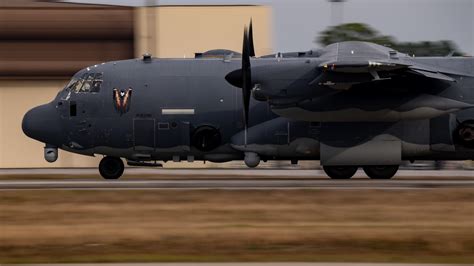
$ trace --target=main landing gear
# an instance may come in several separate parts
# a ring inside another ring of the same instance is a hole
[[[101,175],[104,179],[117,179],[121,177],[124,171],[124,164],[120,158],[109,156],[105,156],[101,161],[99,165],[99,171]],[[399,168],[399,165],[388,165],[384,166],[364,166],[362,167],[367,176],[373,179],[389,179],[393,177],[397,172]],[[353,177],[357,171],[359,167],[357,166],[323,166],[325,173],[332,179],[349,179]],[[253,158],[255,160],[249,160],[249,162],[253,162],[252,165],[257,165],[255,158],[250,155],[248,159]]]
[[[124,171],[124,165],[121,159],[116,157],[106,156],[101,161],[99,165],[99,171],[101,175],[104,179],[117,179],[121,177]]]
[[[391,165],[389,166],[364,166],[363,169],[366,174],[372,179],[391,179],[397,172],[400,166],[396,165]]]
[[[389,165],[385,166],[363,166],[364,172],[372,179],[390,179],[398,172],[399,166],[397,165]],[[332,179],[350,179],[356,172],[358,168],[357,166],[323,166],[325,173]]]
[[[358,168],[357,166],[324,166],[323,168],[326,174],[332,179],[350,179],[356,172]]]

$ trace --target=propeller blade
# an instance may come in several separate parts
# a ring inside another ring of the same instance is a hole
[[[252,91],[252,82],[251,65],[250,58],[255,56],[253,41],[253,37],[252,20],[249,26],[244,28],[244,35],[243,40],[241,68],[240,70],[236,70],[226,75],[225,79],[234,86],[242,88],[243,104],[244,119],[245,133],[245,144],[247,144],[247,132],[249,117],[250,100]]]
[[[250,57],[255,57],[255,52],[253,36],[253,32],[252,19],[250,20],[249,31],[249,41],[250,51],[249,53]]]
[[[250,55],[251,51],[249,39],[249,31],[247,27],[245,27],[244,32],[243,44],[242,59],[242,89],[244,109],[244,118],[245,128],[247,128],[249,117],[249,110],[251,91],[251,72]]]

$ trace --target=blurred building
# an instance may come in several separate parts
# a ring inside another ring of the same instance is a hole
[[[144,8],[119,7],[54,3],[29,0],[0,0],[0,168],[35,167],[97,167],[99,158],[90,158],[61,151],[58,161],[51,165],[43,160],[43,144],[25,137],[21,129],[22,117],[30,108],[50,101],[67,82],[71,75],[83,67],[107,61],[133,58],[150,51],[156,57],[194,57],[195,53],[217,48],[241,51],[243,26],[252,18],[254,22],[255,40],[257,54],[271,53],[271,8],[264,6],[236,5],[202,5],[198,6],[190,4]]]

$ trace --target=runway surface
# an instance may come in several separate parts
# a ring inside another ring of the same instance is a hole
[[[144,178],[153,177],[166,177],[171,178],[184,176],[189,178],[205,176],[211,178],[247,177],[258,178],[265,178],[269,177],[274,178],[282,177],[301,178],[327,178],[324,171],[315,169],[300,169],[287,167],[282,169],[264,169],[260,168],[250,169],[211,169],[207,168],[183,169],[161,168],[126,168],[123,179],[125,179],[130,176],[139,176]],[[32,169],[0,169],[0,176],[6,176],[14,178],[27,176],[56,177],[61,178],[61,176],[83,176],[88,175],[100,178],[97,168],[78,168],[70,169],[66,168]],[[474,181],[474,170],[401,170],[397,172],[396,177],[400,178],[409,177],[434,177],[459,178],[472,178]],[[354,177],[366,177],[363,171],[359,170]]]
[[[85,264],[23,264],[23,266],[90,266],[94,265],[109,266],[197,266],[195,265],[202,266],[457,266],[461,264],[413,264],[391,263],[304,263],[284,262],[282,263],[121,263]],[[0,264],[0,266],[12,266],[15,264]],[[471,264],[463,264],[466,265],[473,265]]]
[[[156,190],[167,189],[223,189],[242,190],[265,189],[417,189],[462,188],[474,188],[474,180],[366,180],[362,179],[348,180],[294,180],[290,179],[268,180],[237,179],[217,180],[115,180],[111,181],[103,180],[66,179],[62,180],[20,180],[16,181],[8,180],[0,180],[0,190],[22,190],[26,189],[43,190],[115,190],[120,189],[125,190],[135,190],[152,189]]]
[[[325,176],[321,170],[271,169],[149,169],[133,168],[126,170],[126,174],[119,180],[104,180],[98,174],[96,169],[0,169],[0,190],[23,190],[27,189],[44,190],[113,190],[120,189],[124,190],[161,189],[244,189],[248,190],[255,189],[386,189],[469,188],[474,188],[474,171],[451,170],[447,171],[423,171],[403,170],[398,172],[396,178],[389,180],[369,180],[362,171],[358,172],[353,180],[332,180]]]

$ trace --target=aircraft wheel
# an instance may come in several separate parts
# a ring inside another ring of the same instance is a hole
[[[332,179],[350,179],[356,172],[358,168],[357,166],[323,166],[323,168],[326,174]]]
[[[372,179],[391,179],[397,172],[400,166],[396,165],[390,165],[388,166],[364,166],[363,168],[365,173]]]
[[[124,171],[124,165],[121,159],[120,158],[107,156],[102,159],[99,165],[99,171],[101,175],[104,179],[117,179],[121,177]]]

